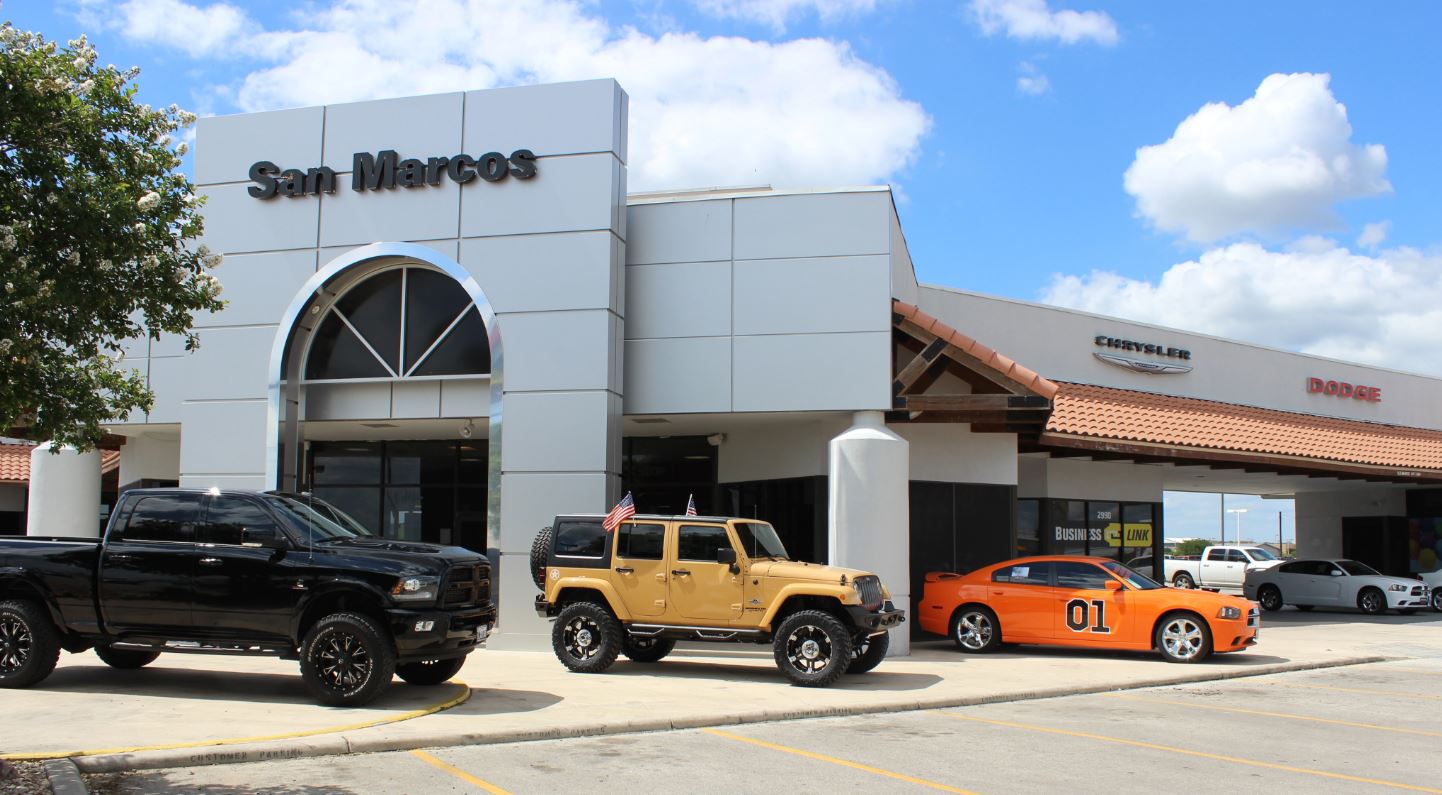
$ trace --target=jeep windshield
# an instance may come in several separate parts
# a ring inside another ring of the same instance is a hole
[[[304,495],[269,493],[263,496],[274,510],[283,518],[289,528],[301,538],[321,542],[340,539],[374,537],[373,533],[347,514],[321,500]]]
[[[784,546],[772,526],[763,522],[736,522],[735,527],[745,554],[752,559],[765,558],[790,559]]]

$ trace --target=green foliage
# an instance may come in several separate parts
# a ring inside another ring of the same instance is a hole
[[[1206,547],[1212,545],[1212,542],[1204,539],[1190,539],[1178,543],[1175,547],[1173,554],[1178,556],[1199,555],[1204,551]]]
[[[193,313],[222,309],[219,283],[210,273],[221,257],[189,244],[203,231],[198,200],[188,179],[176,172],[186,144],[173,145],[170,135],[194,122],[194,116],[175,107],[155,109],[135,101],[137,71],[96,66],[96,52],[82,37],[63,47],[5,23],[0,29],[0,435],[20,425],[27,436],[89,448],[102,437],[104,423],[122,421],[136,410],[148,411],[153,399],[142,374],[124,363],[121,341],[170,333],[185,336],[187,350],[198,344],[191,330]]]

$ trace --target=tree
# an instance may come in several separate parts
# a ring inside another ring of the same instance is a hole
[[[124,364],[121,345],[124,340],[167,333],[183,335],[187,351],[198,346],[191,329],[193,313],[222,309],[219,283],[211,273],[221,257],[191,243],[202,233],[200,204],[188,179],[176,171],[187,146],[170,138],[196,117],[177,108],[158,109],[136,102],[135,70],[96,66],[96,53],[83,36],[62,48],[38,34],[17,30],[8,22],[0,27],[0,289],[0,436],[18,425],[27,436],[88,448],[101,441],[104,423],[124,420],[133,410],[149,410],[154,398],[140,372]]]
[[[1206,547],[1212,545],[1211,541],[1203,539],[1187,539],[1176,544],[1173,554],[1180,556],[1199,555],[1204,551]]]

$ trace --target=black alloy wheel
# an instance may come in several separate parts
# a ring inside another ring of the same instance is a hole
[[[673,651],[675,644],[675,640],[652,637],[643,637],[627,636],[624,643],[623,652],[631,661],[641,663],[654,663],[663,659]]]
[[[464,656],[440,660],[428,660],[397,664],[395,674],[408,684],[415,686],[433,686],[445,683],[457,674],[467,659]]]
[[[1380,589],[1373,587],[1367,587],[1360,592],[1357,599],[1357,607],[1364,613],[1370,615],[1377,615],[1383,613],[1387,607],[1387,600],[1385,595]]]
[[[852,661],[853,645],[849,628],[832,614],[819,610],[803,610],[792,614],[782,621],[774,636],[773,651],[777,666],[793,684],[810,687],[822,687],[831,685],[846,672]]]
[[[552,647],[557,657],[569,670],[582,673],[599,673],[608,669],[615,661],[623,645],[622,626],[606,607],[591,601],[568,603],[560,612],[552,629]]]
[[[989,653],[1001,647],[1001,634],[998,620],[994,612],[983,605],[966,605],[957,610],[951,619],[950,636],[963,653]]]
[[[311,629],[302,645],[301,658],[302,678],[308,689],[320,702],[335,706],[361,706],[374,700],[389,686],[396,669],[396,652],[390,638],[373,619],[365,615],[350,613],[338,613],[323,618]]]
[[[885,657],[889,648],[889,632],[884,632],[863,638],[856,646],[852,660],[846,671],[849,674],[862,674],[873,670]]]
[[[159,657],[159,653],[140,650],[118,649],[105,646],[97,646],[94,650],[97,656],[110,667],[126,670],[139,669],[149,664]]]
[[[1189,574],[1185,572],[1181,572],[1174,576],[1172,583],[1173,587],[1184,589],[1193,589],[1196,587],[1195,582]]]
[[[1262,586],[1258,592],[1258,600],[1264,611],[1273,612],[1280,610],[1283,606],[1283,598],[1280,590],[1277,586],[1270,584]]]
[[[58,661],[60,646],[59,635],[44,608],[37,603],[17,600],[0,602],[0,687],[9,688],[27,687],[44,679],[53,671]]]

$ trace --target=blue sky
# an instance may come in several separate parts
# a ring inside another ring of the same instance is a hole
[[[2,0],[0,17],[62,40],[87,32],[104,62],[141,66],[141,97],[209,114],[587,77],[616,76],[632,96],[632,186],[635,190],[768,183],[778,186],[892,183],[919,278],[926,282],[1073,307],[1405,370],[1442,374],[1442,230],[1442,147],[1438,147],[1442,59],[1430,33],[1442,28],[1442,3],[1241,2],[1179,3],[1108,0],[603,0],[220,2],[213,0]]]

